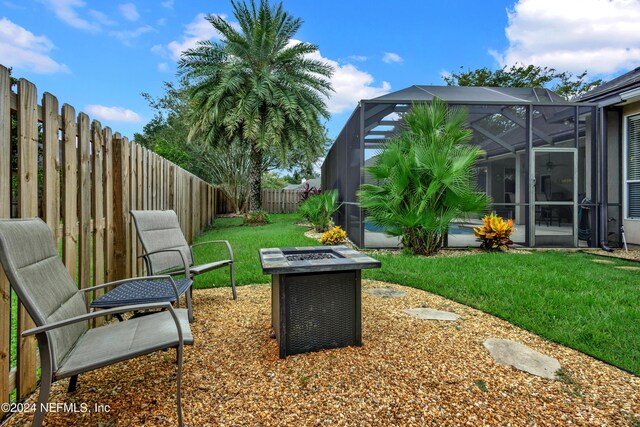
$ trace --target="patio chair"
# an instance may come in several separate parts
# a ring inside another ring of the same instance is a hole
[[[190,279],[197,275],[228,266],[230,270],[230,278],[233,299],[237,300],[237,296],[234,277],[234,260],[232,248],[227,240],[214,240],[199,243],[189,246],[181,230],[177,215],[173,210],[131,210],[131,214],[135,222],[138,235],[144,251],[143,258],[149,275],[160,274],[178,275],[183,274]],[[193,248],[211,244],[225,244],[229,258],[198,265],[194,265]],[[191,311],[191,302],[188,298],[187,303]]]
[[[40,392],[32,424],[37,427],[41,426],[45,415],[43,407],[48,401],[52,382],[67,378],[74,382],[79,374],[158,351],[173,348],[177,348],[177,400],[178,422],[182,427],[181,389],[183,346],[194,342],[189,325],[187,311],[173,308],[169,302],[161,302],[121,307],[95,312],[87,312],[85,298],[88,292],[110,286],[119,286],[136,279],[129,279],[84,289],[78,289],[62,262],[48,226],[39,219],[25,219],[0,220],[0,261],[13,288],[36,326],[22,333],[23,337],[35,335],[38,341],[41,364]],[[138,310],[163,309],[165,311],[89,329],[89,321],[95,318]]]

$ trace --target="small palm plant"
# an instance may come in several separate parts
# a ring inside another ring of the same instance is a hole
[[[299,205],[298,212],[312,223],[316,232],[323,232],[327,231],[331,224],[332,216],[337,210],[339,208],[338,201],[338,192],[335,190],[331,190],[310,197]]]
[[[387,234],[402,237],[403,246],[416,254],[429,255],[435,254],[442,247],[449,224],[453,219],[484,211],[490,203],[490,197],[477,190],[474,165],[483,152],[480,148],[469,143],[473,132],[465,127],[466,111],[449,107],[441,100],[435,99],[431,104],[416,104],[405,117],[406,129],[387,143],[378,155],[374,164],[366,169],[378,184],[363,184],[359,193],[360,204],[368,213],[368,220],[384,229]]]

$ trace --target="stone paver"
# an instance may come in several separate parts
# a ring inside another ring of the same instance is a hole
[[[614,264],[614,261],[601,259],[592,259],[591,261],[595,263],[604,264]]]
[[[430,320],[453,321],[457,320],[461,317],[455,313],[428,308],[414,308],[410,309],[401,310],[405,313],[413,317],[423,320]]]
[[[630,266],[617,266],[619,267],[615,267],[618,269],[632,271],[640,271],[640,267]]]
[[[370,288],[363,291],[368,294],[381,297],[392,298],[401,298],[405,296],[407,292],[395,290],[390,288]]]
[[[493,359],[500,364],[511,366],[519,370],[548,379],[555,379],[556,373],[561,367],[557,359],[545,355],[517,342],[503,339],[489,338],[483,343],[490,353]]]

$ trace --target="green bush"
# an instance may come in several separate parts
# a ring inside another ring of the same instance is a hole
[[[249,212],[244,215],[244,219],[243,224],[252,226],[255,225],[265,225],[271,223],[270,217],[266,211],[262,210],[255,211]]]
[[[313,224],[314,228],[317,232],[325,232],[330,228],[332,220],[332,215],[338,210],[338,192],[334,190],[323,192],[317,195],[312,196],[299,205],[299,213]]]
[[[479,147],[469,144],[473,133],[465,127],[466,111],[449,107],[442,101],[435,98],[431,104],[416,104],[405,117],[406,130],[387,143],[375,160],[374,165],[366,168],[377,184],[363,184],[359,193],[360,205],[366,209],[371,222],[383,228],[386,233],[395,236],[401,236],[403,245],[415,254],[428,255],[435,254],[442,246],[449,224],[453,219],[484,211],[491,200],[486,194],[477,190],[475,175],[475,162],[484,153]]]

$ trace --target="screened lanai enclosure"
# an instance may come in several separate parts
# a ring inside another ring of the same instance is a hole
[[[387,235],[376,225],[367,221],[367,214],[359,206],[357,194],[361,184],[371,182],[365,168],[374,162],[385,141],[402,129],[404,115],[414,103],[429,102],[438,97],[451,107],[465,109],[468,115],[467,125],[473,132],[472,143],[481,147],[486,154],[476,162],[477,187],[492,197],[490,210],[513,220],[517,229],[512,238],[516,244],[532,247],[570,247],[597,246],[598,200],[602,197],[597,194],[598,165],[596,115],[596,104],[570,103],[547,89],[420,86],[412,87],[373,99],[361,101],[342,130],[329,152],[322,166],[322,189],[338,189],[342,205],[333,220],[345,229],[350,239],[359,247],[372,248],[399,247],[400,239]],[[479,246],[473,234],[473,227],[481,224],[481,215],[457,219],[449,227],[446,243],[449,247]]]

